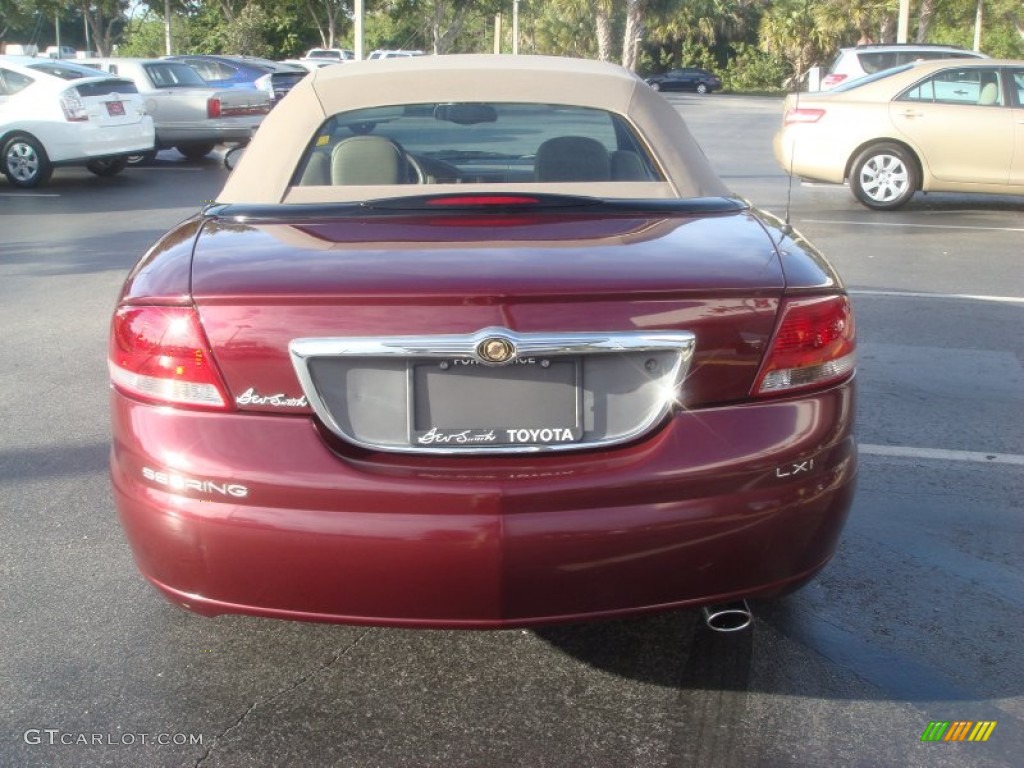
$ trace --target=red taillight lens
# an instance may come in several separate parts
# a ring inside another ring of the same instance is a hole
[[[435,198],[427,201],[428,206],[470,207],[493,206],[512,206],[535,205],[539,203],[538,198],[521,195],[495,195],[455,195]]]
[[[852,375],[855,367],[855,330],[852,309],[848,298],[844,296],[787,300],[781,310],[781,319],[754,389],[756,395],[769,395],[807,388],[831,385]]]
[[[77,88],[71,87],[61,94],[60,103],[66,120],[70,122],[84,122],[89,120],[87,109]]]
[[[118,308],[114,316],[110,337],[108,365],[113,384],[127,393],[157,402],[215,408],[225,408],[228,401],[222,380],[212,361],[210,348],[193,307],[129,307]]]
[[[786,112],[784,118],[784,124],[787,125],[805,123],[814,123],[821,119],[825,113],[825,109],[791,109]]]
[[[831,74],[823,78],[821,85],[823,90],[831,89],[846,79],[847,79],[847,75],[843,74]]]
[[[222,113],[222,105],[220,99],[215,97],[210,97],[207,102],[207,114],[208,118],[212,119],[221,117]]]

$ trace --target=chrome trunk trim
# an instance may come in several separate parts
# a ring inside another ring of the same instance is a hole
[[[374,337],[298,338],[289,343],[289,352],[297,375],[311,407],[326,427],[345,441],[370,450],[403,453],[442,454],[513,454],[581,450],[628,442],[648,432],[678,403],[681,387],[695,348],[695,334],[685,331],[551,333],[520,333],[499,327],[488,327],[471,334],[449,335]],[[642,421],[626,431],[611,438],[547,445],[505,445],[453,447],[378,444],[362,440],[342,428],[316,386],[310,368],[311,361],[326,358],[404,359],[410,362],[435,359],[464,360],[498,368],[524,358],[609,356],[643,352],[672,353],[672,364],[654,379],[664,394]],[[491,362],[485,357],[487,345],[496,341],[509,344],[514,352],[501,362]]]

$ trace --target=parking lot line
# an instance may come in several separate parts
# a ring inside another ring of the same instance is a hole
[[[1024,466],[1024,455],[966,451],[916,447],[867,444],[860,444],[858,448],[860,453],[866,455],[899,458],[909,458],[961,462],[967,462]]]
[[[189,172],[201,172],[207,169],[204,167],[193,167],[166,165],[154,165],[152,166],[132,168],[131,171],[142,171],[146,172],[155,171],[166,171]]]
[[[852,295],[888,297],[911,298],[966,300],[999,303],[1024,304],[1024,297],[1002,296],[992,296],[968,294],[933,293],[921,292],[876,290],[866,289],[852,289],[847,292]]]
[[[859,227],[887,227],[892,228],[897,227],[908,228],[964,230],[994,232],[1024,232],[1024,227],[1008,227],[964,225],[926,224],[902,222],[855,221],[835,220],[804,219],[800,223],[806,223],[836,225],[843,225]]]

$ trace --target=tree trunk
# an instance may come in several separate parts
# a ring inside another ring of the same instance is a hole
[[[433,51],[435,55],[447,54],[461,32],[466,20],[467,15],[471,9],[467,3],[459,2],[450,4],[444,0],[434,0],[431,18],[431,29],[433,44]],[[450,18],[446,18],[451,10]],[[454,5],[453,10],[450,5]]]
[[[326,47],[330,48],[334,48],[337,37],[337,23],[338,7],[332,2],[325,3],[325,9],[327,16],[327,21],[328,43]]]
[[[896,31],[896,21],[895,17],[891,15],[887,15],[883,19],[881,23],[879,35],[879,43],[884,44],[890,44],[895,41]]]
[[[98,4],[91,8],[89,2],[85,1],[81,6],[81,10],[87,22],[92,35],[92,42],[96,49],[96,53],[102,57],[110,57],[114,44],[119,36],[115,35],[114,28],[118,18],[112,18],[108,21],[104,19],[104,12],[102,7]]]
[[[625,68],[635,71],[638,63],[638,52],[643,30],[643,15],[647,0],[626,0],[626,19],[623,43],[622,64]]]
[[[917,30],[915,40],[918,43],[926,43],[935,10],[935,0],[921,0],[919,12]]]
[[[322,25],[311,0],[306,0],[306,5],[314,23],[317,28],[322,46],[329,47],[327,44],[327,36],[323,25]]]
[[[611,61],[612,55],[612,33],[611,20],[608,7],[600,0],[594,4],[594,13],[596,33],[598,48],[598,56],[601,61]]]

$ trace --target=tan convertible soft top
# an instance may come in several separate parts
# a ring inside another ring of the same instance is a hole
[[[387,196],[424,194],[422,187],[290,187],[290,182],[308,144],[327,118],[338,113],[364,108],[445,102],[538,103],[595,108],[622,115],[646,142],[667,181],[505,184],[501,191],[538,191],[606,197],[661,198],[716,196],[728,194],[674,107],[632,73],[617,65],[587,60],[543,56],[455,55],[413,57],[333,65],[318,69],[293,88],[289,95],[265,120],[218,197],[217,202],[260,204],[347,201]],[[436,185],[430,187],[431,193],[464,192],[487,185]]]

